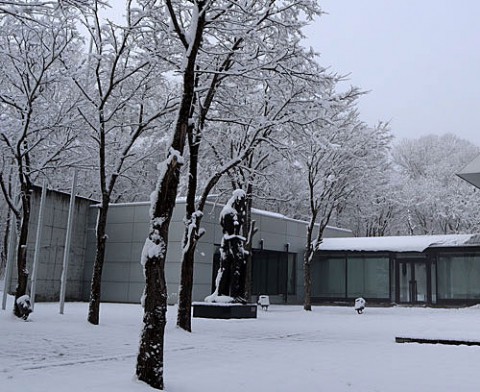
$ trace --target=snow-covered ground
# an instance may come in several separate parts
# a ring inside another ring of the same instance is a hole
[[[424,392],[479,391],[480,347],[407,344],[395,344],[395,336],[480,340],[480,307],[463,309],[393,308],[367,308],[363,315],[356,314],[353,307],[316,307],[308,313],[298,306],[271,306],[267,312],[259,310],[257,319],[239,320],[219,320],[193,319],[193,333],[189,334],[175,328],[176,307],[169,307],[165,354],[165,374],[166,390],[170,392],[209,391],[318,392],[353,391],[357,392],[420,391]],[[135,359],[143,309],[138,305],[102,304],[101,325],[94,328],[86,322],[87,303],[66,303],[64,315],[58,314],[59,306],[55,303],[37,303],[29,322],[18,320],[11,314],[12,298],[9,297],[8,310],[0,312],[0,390],[28,392],[85,391],[99,392],[148,391],[153,390],[134,379]]]

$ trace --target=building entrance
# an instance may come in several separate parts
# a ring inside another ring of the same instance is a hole
[[[397,286],[399,289],[397,294],[398,296],[397,301],[400,303],[407,303],[411,304],[426,303],[428,302],[428,294],[427,263],[425,262],[411,261],[403,260],[398,262]]]

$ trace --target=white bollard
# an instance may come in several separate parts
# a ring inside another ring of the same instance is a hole
[[[263,310],[267,311],[270,304],[269,296],[267,295],[260,295],[259,298],[259,302],[257,302],[261,305],[262,309]]]
[[[365,309],[366,302],[364,298],[360,297],[355,300],[355,304],[354,307],[358,314],[362,314],[364,309]]]

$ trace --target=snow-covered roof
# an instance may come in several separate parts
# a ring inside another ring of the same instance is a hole
[[[263,210],[252,208],[252,213],[262,216],[270,217],[281,220],[285,220],[300,223],[308,224],[308,222],[302,220],[291,218],[279,213]],[[139,202],[110,203],[110,207],[135,206],[150,206],[152,202],[146,201],[141,201]],[[353,232],[349,229],[341,228],[327,224],[327,228],[340,232],[343,232],[351,234]],[[177,197],[176,202],[178,204],[186,203],[186,197]],[[206,204],[221,207],[225,206],[221,203],[216,203],[208,200]],[[90,207],[99,207],[101,204],[95,204]],[[215,198],[215,195],[211,196]]]
[[[457,235],[436,235],[414,236],[398,236],[376,237],[328,238],[323,239],[322,243],[318,249],[322,251],[373,251],[378,252],[382,251],[391,252],[421,252],[428,248],[439,247],[480,246],[480,234],[459,234]]]
[[[265,210],[255,209],[257,208],[252,208],[252,213],[262,216],[271,217],[276,219],[285,220],[293,222],[302,223],[306,225],[308,224],[308,222],[303,220],[291,218],[282,214]],[[352,230],[338,227],[330,225],[327,225],[327,229],[328,228],[347,233],[352,233]]]
[[[456,175],[458,176],[464,180],[468,182],[478,188],[480,188],[480,156],[478,156],[464,168]]]

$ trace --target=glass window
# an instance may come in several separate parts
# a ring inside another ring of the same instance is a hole
[[[395,271],[395,262],[392,258],[392,260],[390,260],[390,281],[391,285],[390,290],[390,299],[394,299],[395,297],[396,290]]]
[[[311,276],[312,280],[312,297],[345,298],[345,283],[346,285],[345,276],[345,266],[346,266],[344,258],[324,258],[315,260],[312,264]]]
[[[296,294],[296,255],[294,254],[288,254],[288,295],[292,295]]]
[[[349,256],[347,263],[347,280],[348,284],[347,291],[347,296],[350,298],[358,297],[375,298],[389,298],[389,278],[390,280],[389,257]]]
[[[466,255],[439,255],[437,263],[437,275],[438,279],[437,286],[438,299],[480,299],[480,254],[468,254]]]
[[[431,292],[432,298],[432,303],[435,304],[437,303],[437,289],[436,284],[437,280],[436,275],[436,264],[434,263],[432,263],[431,268],[431,276],[432,290],[431,288],[432,294]]]
[[[295,271],[296,267],[295,258],[295,254],[290,254],[282,252],[262,250],[254,250],[253,254],[252,269],[252,294],[257,295],[268,295],[291,294],[295,294],[296,290],[296,280]]]

